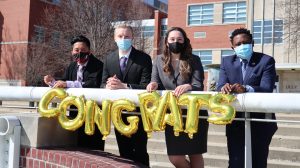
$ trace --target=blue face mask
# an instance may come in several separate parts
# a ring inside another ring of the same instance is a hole
[[[120,39],[122,40],[118,40],[116,41],[117,45],[120,50],[127,51],[132,45],[132,39]]]
[[[242,59],[247,59],[249,61],[253,53],[253,48],[252,44],[241,44],[241,45],[235,48],[234,49],[235,52],[237,56],[241,58]]]

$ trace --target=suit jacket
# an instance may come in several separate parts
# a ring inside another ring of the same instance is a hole
[[[124,75],[123,76],[120,69],[119,60],[119,55],[118,50],[114,52],[107,56],[104,60],[104,66],[103,71],[102,82],[101,87],[105,87],[108,78],[113,76],[116,75],[118,79],[119,79],[124,83],[125,83],[129,84],[132,89],[145,89],[147,85],[150,81],[151,76],[152,64],[151,58],[149,55],[137,50],[133,47],[132,48],[127,63]]]
[[[227,83],[233,84],[238,83],[251,86],[255,92],[272,92],[275,84],[276,75],[275,64],[275,60],[271,57],[262,53],[254,52],[247,66],[245,78],[243,81],[240,58],[235,55],[231,56],[223,57],[222,62],[220,68],[220,75],[217,89],[220,91],[223,86]]]
[[[81,86],[84,88],[99,88],[101,83],[103,66],[103,63],[94,56],[90,54],[88,62],[86,66],[83,71],[83,80],[84,84]],[[77,62],[72,62],[68,67],[65,72],[63,78],[60,80],[68,81],[66,80],[73,81],[77,80],[77,71],[78,67]]]
[[[203,88],[204,74],[203,67],[200,58],[197,56],[193,55],[192,60],[192,73],[188,79],[185,79],[180,75],[179,68],[175,68],[174,73],[170,74],[172,75],[167,75],[163,70],[163,55],[159,55],[154,61],[153,66],[151,80],[153,82],[157,82],[159,86],[158,90],[165,90],[165,89],[169,90],[173,90],[178,86],[184,84],[191,84],[192,86],[192,90],[202,91],[204,87]]]
[[[262,53],[254,52],[247,66],[245,78],[243,81],[241,64],[240,58],[235,55],[231,56],[223,57],[221,62],[219,80],[217,90],[220,91],[223,86],[227,83],[231,84],[238,83],[251,86],[254,90],[254,92],[267,92],[272,93],[275,84],[276,76],[275,64],[275,60],[271,57]],[[254,118],[265,118],[265,113],[251,113],[250,116]],[[272,118],[274,119],[276,115],[272,114]],[[237,118],[243,115],[237,114]]]

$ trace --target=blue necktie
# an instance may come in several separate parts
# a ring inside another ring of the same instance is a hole
[[[120,68],[122,75],[124,75],[126,67],[127,59],[127,57],[123,56],[122,58],[121,56],[120,63]]]
[[[247,65],[248,61],[245,59],[243,59],[242,62],[242,70],[243,80],[244,80],[246,73]]]

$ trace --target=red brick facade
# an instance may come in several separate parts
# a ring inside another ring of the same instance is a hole
[[[176,26],[184,28],[187,34],[191,41],[193,49],[205,49],[210,48],[208,49],[219,48],[230,48],[229,38],[228,33],[234,29],[241,27],[245,27],[245,24],[228,24],[212,25],[206,26],[208,25],[200,26],[202,25],[196,26],[189,26],[187,22],[188,14],[188,6],[194,4],[213,4],[217,2],[227,2],[223,0],[188,0],[184,1],[180,0],[169,0],[168,17],[168,27]],[[194,32],[206,32],[206,38],[194,38]],[[217,12],[223,12],[221,11],[214,11]],[[226,0],[229,1],[231,0]]]
[[[65,167],[76,168],[125,168],[140,167],[139,165],[130,160],[125,159],[106,152],[100,151],[96,151],[89,150],[64,148],[62,149],[40,149],[24,147],[21,147],[19,167],[22,168],[61,168]]]

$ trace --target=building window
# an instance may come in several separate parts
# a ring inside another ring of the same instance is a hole
[[[61,3],[60,2],[60,0],[52,0],[52,3],[57,4]]]
[[[188,25],[195,25],[212,24],[213,22],[214,5],[212,4],[207,4],[205,5],[193,5],[189,6],[188,11]]]
[[[263,44],[261,43],[268,44],[273,43],[272,37],[273,35],[274,43],[283,43],[283,20],[275,20],[274,29],[274,31],[273,30],[273,20],[265,20],[264,22],[262,21],[254,21],[253,26],[253,35],[254,43],[257,44]],[[264,40],[262,42],[262,36]],[[262,33],[263,31],[263,35]],[[274,35],[272,34],[274,33]]]
[[[221,57],[230,56],[235,54],[236,53],[232,50],[221,50]]]
[[[235,23],[246,22],[246,2],[233,2],[231,3],[224,3],[223,6],[223,23]]]
[[[195,50],[194,49],[193,54],[199,56],[201,60],[204,70],[208,69],[206,68],[205,65],[212,64],[212,51],[210,50]]]
[[[60,32],[56,31],[54,31],[53,33],[52,31],[51,40],[51,45],[54,47],[58,47],[59,46]]]
[[[143,25],[142,30],[143,37],[153,37],[154,35],[154,26],[144,26]]]
[[[194,38],[206,38],[206,32],[194,32]]]
[[[59,5],[61,1],[62,0],[40,0],[51,4]]]
[[[44,27],[38,26],[35,25],[34,28],[34,32],[33,41],[37,42],[42,43],[45,41],[45,31]]]
[[[161,25],[161,37],[165,37],[167,32],[167,25]]]

